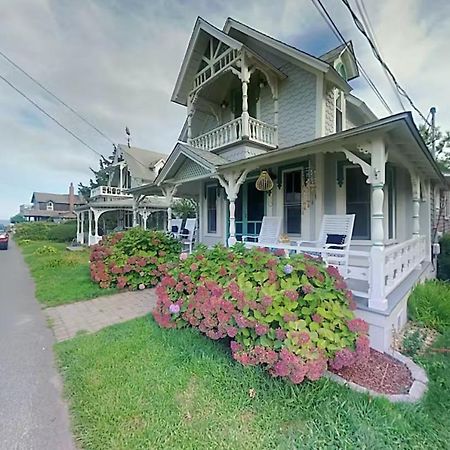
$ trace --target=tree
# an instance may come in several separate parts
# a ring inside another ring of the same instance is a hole
[[[188,218],[196,218],[197,205],[194,200],[185,198],[186,199],[181,199],[176,201],[172,207],[172,211],[175,216],[184,220]]]
[[[22,223],[26,221],[26,220],[24,216],[20,214],[16,214],[16,215],[10,218],[10,222],[13,224]]]
[[[102,156],[99,160],[99,169],[97,170],[90,168],[91,171],[94,175],[94,179],[91,178],[88,186],[84,185],[80,182],[78,185],[78,193],[87,200],[90,196],[91,189],[95,188],[95,187],[107,185],[109,180],[109,173],[108,169],[113,163],[118,149],[114,146],[113,154],[107,158]],[[119,162],[120,160],[123,158],[119,158]]]
[[[439,127],[436,127],[435,132],[435,157],[442,171],[443,170],[450,170],[450,131],[442,132]],[[433,138],[431,128],[424,124],[419,126],[419,131],[425,143],[431,151]]]

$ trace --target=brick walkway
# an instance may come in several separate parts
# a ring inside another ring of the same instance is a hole
[[[156,296],[154,290],[148,290],[128,292],[102,297],[87,301],[83,301],[71,304],[48,308],[44,310],[49,320],[57,341],[63,341],[72,338],[79,332],[94,332],[110,325],[122,322],[145,315],[153,309],[156,303]]]

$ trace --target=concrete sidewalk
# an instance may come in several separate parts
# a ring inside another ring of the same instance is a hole
[[[0,251],[0,275],[1,279],[0,302],[0,449],[10,450],[72,450],[76,448],[70,431],[70,425],[67,407],[62,397],[62,382],[56,369],[52,350],[55,340],[47,325],[45,317],[34,295],[34,285],[22,256],[14,242],[10,242],[10,248],[6,251]]]
[[[94,332],[108,326],[148,314],[154,307],[156,303],[156,296],[154,290],[135,291],[129,291],[113,295],[74,303],[45,309],[45,311],[50,323],[57,341],[63,341],[74,337],[78,332]]]

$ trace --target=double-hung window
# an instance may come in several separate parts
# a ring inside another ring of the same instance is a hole
[[[337,90],[335,93],[335,132],[339,132],[343,130],[343,121],[344,97],[342,91]]]
[[[290,234],[301,235],[301,220],[302,208],[301,199],[302,169],[284,173],[284,227],[286,233]]]
[[[207,233],[217,233],[217,186],[206,186],[207,206]]]

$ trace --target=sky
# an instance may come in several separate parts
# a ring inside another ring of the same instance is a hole
[[[185,108],[169,101],[196,18],[200,16],[221,29],[228,16],[316,56],[340,44],[315,8],[311,0],[177,0],[0,0],[0,50],[96,126],[114,142],[125,143],[125,125],[130,128],[133,146],[168,153],[173,149],[186,116]],[[29,203],[33,191],[66,193],[70,183],[89,182],[90,168],[98,166],[98,156],[60,128],[0,79],[0,219],[5,219],[17,213],[19,204]],[[448,43],[450,39],[450,2],[446,0],[425,0],[363,0],[381,53],[399,81],[426,116],[431,106],[437,107],[437,123],[444,129],[450,129],[450,91],[447,80],[450,70]],[[0,75],[7,79],[98,152],[106,156],[112,152],[111,144],[51,98],[0,56]],[[402,110],[393,90],[365,40],[355,26],[341,0],[322,0],[346,39],[352,39],[357,57],[384,96],[394,113]],[[362,78],[351,82],[354,94],[363,99],[380,118],[389,114]]]

